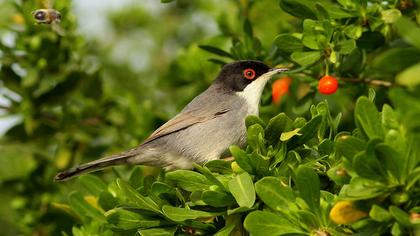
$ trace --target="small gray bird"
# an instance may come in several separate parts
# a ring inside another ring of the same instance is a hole
[[[260,98],[264,87],[273,74],[288,70],[284,68],[271,69],[263,62],[248,60],[235,62],[225,65],[210,87],[191,101],[180,113],[153,132],[144,142],[134,149],[115,155],[96,160],[57,174],[55,180],[62,181],[81,174],[120,164],[137,164],[163,167],[168,170],[179,169],[191,169],[194,163],[202,164],[208,161],[217,159],[233,144],[243,146],[246,142],[246,135],[245,118],[250,115],[258,115]]]

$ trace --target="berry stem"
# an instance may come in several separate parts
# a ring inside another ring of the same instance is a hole
[[[325,75],[327,75],[328,77],[329,73],[329,64],[328,59],[325,59]]]

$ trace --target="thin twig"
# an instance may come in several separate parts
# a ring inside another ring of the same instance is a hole
[[[390,87],[394,86],[393,82],[381,80],[367,79],[348,78],[344,78],[340,77],[339,79],[346,82],[357,83],[364,83],[378,86],[387,87],[389,88]]]

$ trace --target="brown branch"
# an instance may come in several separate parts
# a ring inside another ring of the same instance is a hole
[[[349,78],[345,78],[339,77],[339,79],[346,82],[355,83],[364,83],[373,85],[377,86],[388,87],[386,88],[393,87],[394,85],[392,82],[388,81],[381,80],[369,79],[365,79]]]

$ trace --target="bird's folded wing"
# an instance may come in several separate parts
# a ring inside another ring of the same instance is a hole
[[[198,123],[202,123],[215,118],[224,114],[230,110],[228,109],[223,109],[217,112],[213,112],[206,114],[196,114],[199,112],[193,111],[183,112],[167,122],[160,127],[147,138],[142,144],[148,143],[159,138],[170,134],[187,128],[193,125]]]

